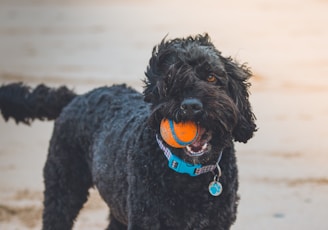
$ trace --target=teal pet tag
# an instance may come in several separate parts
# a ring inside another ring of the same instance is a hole
[[[209,184],[208,190],[209,188],[209,193],[213,196],[219,196],[222,192],[223,189],[221,183],[218,181],[215,180],[213,181]]]

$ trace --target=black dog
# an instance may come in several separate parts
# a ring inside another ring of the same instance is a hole
[[[0,106],[2,114],[5,119],[12,117],[18,122],[29,124],[33,119],[56,119],[55,126],[50,144],[48,157],[44,169],[45,189],[44,196],[43,229],[71,229],[79,211],[87,199],[89,187],[95,186],[110,209],[110,223],[107,229],[140,229],[185,230],[189,229],[228,230],[235,220],[238,202],[238,174],[233,141],[246,143],[256,130],[255,118],[248,100],[249,96],[248,92],[250,72],[245,66],[238,65],[230,58],[223,57],[210,41],[209,36],[207,34],[182,39],[164,40],[153,50],[146,73],[145,87],[143,95],[124,85],[98,88],[84,95],[78,96],[64,86],[54,90],[40,84],[34,91],[20,83],[0,87]],[[199,136],[185,148],[172,148],[161,139],[159,129],[162,118],[167,118],[176,122],[193,121],[199,125]]]

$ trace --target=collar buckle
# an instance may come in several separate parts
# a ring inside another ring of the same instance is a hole
[[[188,174],[191,176],[196,176],[199,174],[196,174],[196,170],[202,167],[202,165],[200,164],[190,164],[184,161],[178,157],[172,154],[168,160],[168,166],[175,171],[179,173],[183,173]]]

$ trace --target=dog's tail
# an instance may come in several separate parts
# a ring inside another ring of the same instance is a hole
[[[22,83],[11,83],[13,84],[4,85],[0,87],[0,108],[2,115],[6,121],[11,117],[16,121],[16,123],[22,122],[29,125],[34,119],[46,120],[52,120],[57,118],[63,109],[76,95],[75,93],[64,86],[57,88],[50,88],[42,84],[38,85],[36,88],[32,89]]]

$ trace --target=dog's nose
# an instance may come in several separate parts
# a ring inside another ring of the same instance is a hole
[[[201,101],[197,99],[193,98],[186,98],[188,99],[184,99],[181,104],[181,107],[180,107],[183,112],[184,113],[194,115],[199,114],[203,109],[203,105]]]

